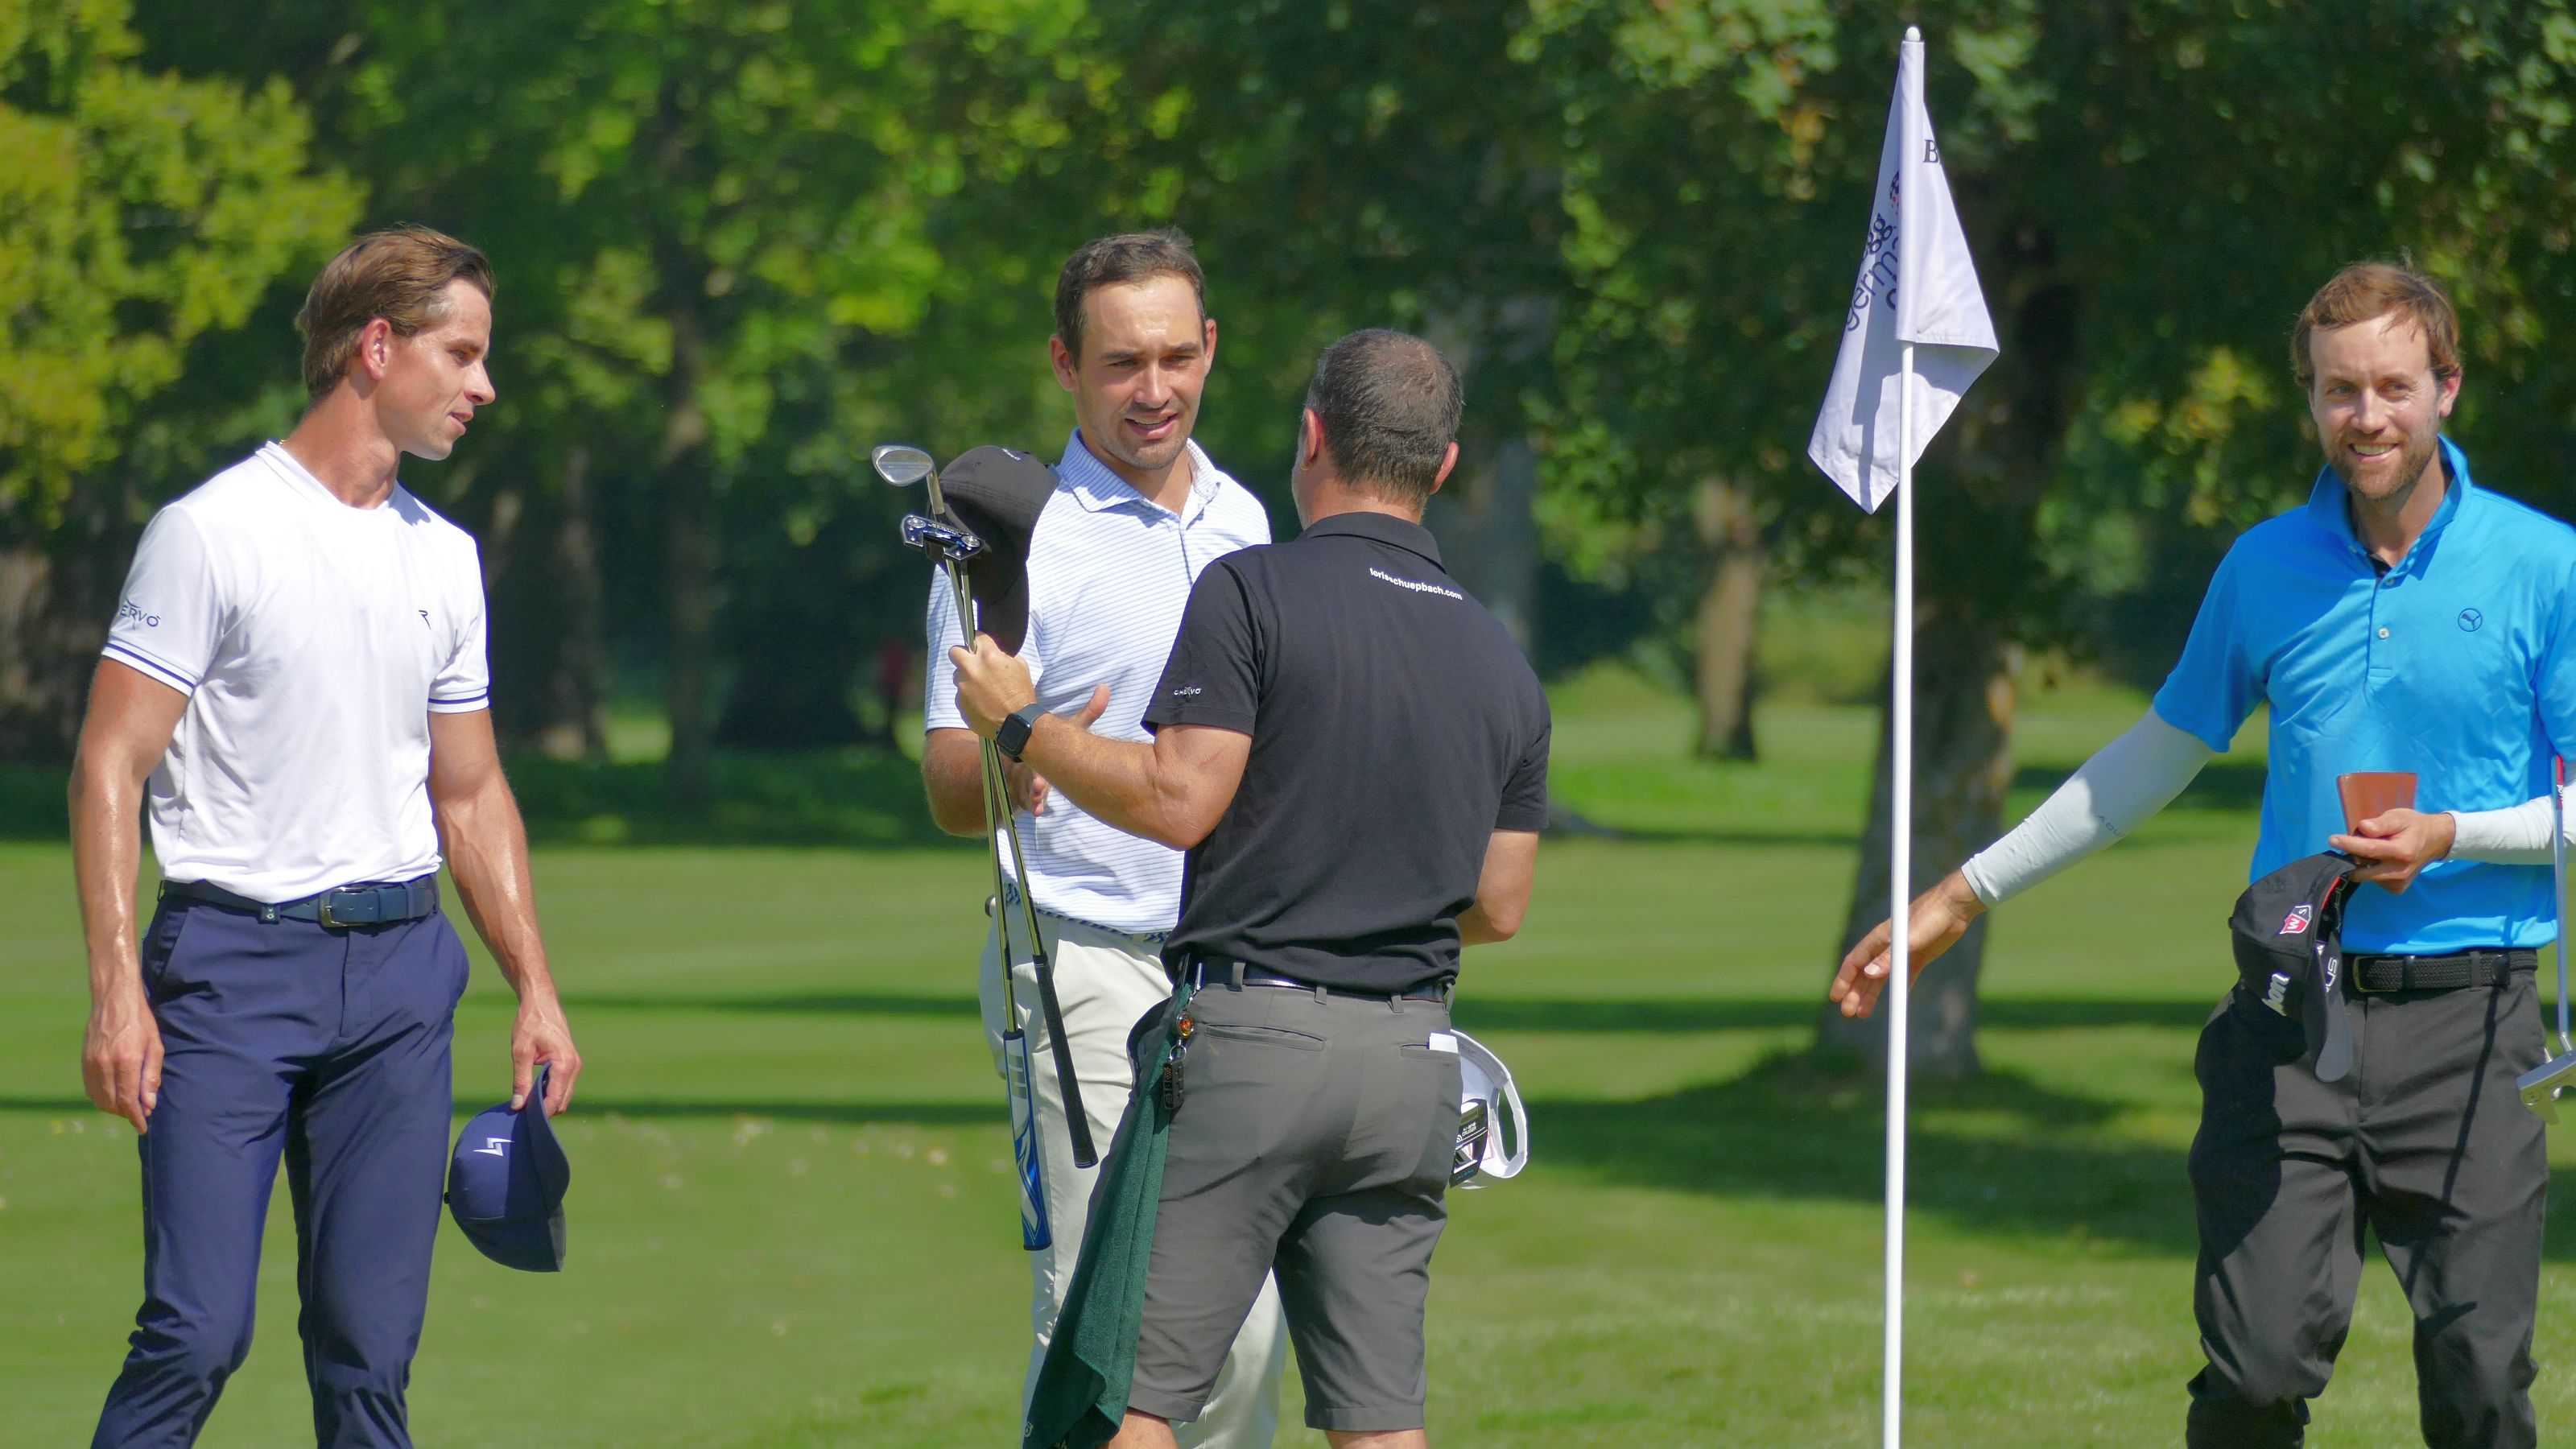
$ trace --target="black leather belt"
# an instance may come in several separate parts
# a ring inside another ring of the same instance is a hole
[[[2421,955],[2356,954],[2347,958],[2348,980],[2354,991],[2373,994],[2403,991],[2459,989],[2469,987],[2499,987],[2509,984],[2515,973],[2537,970],[2538,952],[2531,949],[2477,949],[2439,956]]]
[[[1373,992],[1304,981],[1275,974],[1246,971],[1240,978],[1242,985],[1302,990],[1335,996],[1378,1001],[1396,1000],[1441,1003],[1448,1001],[1451,992],[1446,988],[1420,988],[1399,992]]]
[[[273,904],[255,900],[205,882],[163,881],[158,894],[162,897],[178,897],[255,915],[265,923],[283,919],[315,922],[330,929],[399,923],[430,915],[440,907],[435,874],[395,883],[365,883],[340,887],[298,900]]]

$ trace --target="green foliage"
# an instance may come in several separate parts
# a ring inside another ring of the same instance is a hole
[[[242,324],[273,283],[335,249],[357,207],[357,189],[341,176],[307,170],[311,128],[287,86],[150,73],[138,63],[125,0],[0,0],[0,526],[40,533],[58,523],[75,483],[116,455],[138,405],[178,383],[192,341]]]
[[[1565,388],[1552,484],[1604,500],[1569,517],[1668,535],[1686,515],[1690,483],[1713,472],[1762,488],[1791,565],[1813,574],[1885,546],[1812,472],[1801,446],[1829,367],[1887,107],[1894,43],[1908,21],[1926,31],[1932,109],[2006,350],[1927,463],[1928,589],[1986,596],[2040,641],[2078,624],[2100,516],[2131,511],[2157,549],[2236,530],[2301,494],[2316,464],[2283,352],[2290,317],[2331,269],[2358,256],[2409,253],[2451,286],[2464,314],[2472,372],[2456,430],[2505,486],[2553,489],[2576,392],[2557,337],[2571,299],[2567,131],[2576,97],[2576,26],[2563,4],[2372,8],[2325,24],[2306,8],[2196,0],[2102,8],[2020,3],[1670,6],[1639,0],[1542,0],[1519,49],[1568,101],[1567,213],[1580,319],[1558,337]],[[1612,540],[1575,549],[1615,563]]]

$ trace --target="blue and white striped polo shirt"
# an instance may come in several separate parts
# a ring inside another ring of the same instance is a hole
[[[1098,683],[1110,685],[1111,699],[1094,732],[1113,739],[1149,740],[1140,718],[1161,676],[1193,585],[1210,561],[1226,553],[1272,541],[1267,514],[1259,500],[1215,466],[1194,441],[1187,446],[1194,482],[1185,513],[1178,517],[1147,499],[1093,456],[1076,429],[1059,463],[1057,491],[1040,516],[1031,547],[1029,627],[1020,656],[1029,666],[1041,701],[1052,712],[1078,709]],[[1168,931],[1179,916],[1183,853],[1124,833],[1085,813],[1059,793],[1050,795],[1043,816],[1018,818],[1030,871],[1029,893],[1041,908],[1124,931],[1146,934]],[[945,580],[934,577],[929,592],[925,729],[968,728],[958,709],[949,648],[961,639]]]

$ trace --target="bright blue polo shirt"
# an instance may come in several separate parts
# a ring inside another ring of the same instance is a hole
[[[2321,470],[2307,505],[2251,528],[2232,546],[2212,580],[2181,659],[2153,702],[2160,717],[2223,752],[2258,700],[2270,704],[2270,762],[2250,880],[2328,846],[2344,824],[2335,781],[2344,772],[2403,770],[2417,773],[2420,810],[2495,810],[2546,794],[2551,753],[2576,741],[2576,529],[2473,484],[2464,454],[2445,438],[2440,445],[2451,480],[2436,518],[2398,565],[2381,578],[2349,522],[2346,488],[2330,469]],[[2549,867],[2449,861],[2430,864],[2402,896],[2375,887],[2355,892],[2347,909],[2342,939],[2355,952],[2441,953],[2479,946],[2539,947],[2556,936]]]

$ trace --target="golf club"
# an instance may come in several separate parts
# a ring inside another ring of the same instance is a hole
[[[909,515],[902,524],[904,544],[930,555],[949,577],[962,637],[971,643],[980,627],[966,570],[970,561],[985,551],[985,543],[953,518],[941,491],[935,462],[927,450],[892,443],[872,449],[871,462],[878,475],[898,488],[923,483],[931,516]],[[1039,993],[1039,1002],[1063,1096],[1075,1165],[1088,1170],[1099,1161],[1065,1031],[1049,953],[1030,894],[1004,878],[998,838],[992,843],[996,920],[1006,969],[1010,959],[1009,905],[1016,899]],[[981,741],[987,834],[1008,840],[1016,882],[1028,880],[1028,870],[997,746]],[[1005,969],[1006,1007],[1015,1031],[1019,1020]],[[1030,1157],[1023,1173],[1025,1187],[1036,1180],[1033,1127]]]
[[[2566,860],[2564,811],[2565,765],[2564,757],[2553,757],[2551,792],[2551,841],[2553,864],[2553,903],[2558,923],[2557,956],[2558,987],[2556,1012],[2560,1054],[2518,1078],[2520,1099],[2546,1122],[2554,1125],[2558,1119],[2556,1097],[2576,1081],[2576,1036],[2571,1036],[2567,957],[2569,946],[2566,929]]]
[[[1011,938],[995,817],[996,803],[988,744],[982,788],[985,829],[994,882],[993,908],[1005,968],[1003,982],[1006,1006],[1002,1053],[1019,1190],[1023,1248],[1032,1252],[1052,1246],[1052,1236],[1045,1205],[1042,1163],[1037,1144],[1029,1046],[1019,1023],[1013,974],[1008,968]],[[965,531],[919,515],[908,515],[901,524],[904,545],[927,554],[949,576],[961,619],[970,617],[971,603],[961,564],[983,548],[981,542]],[[882,478],[900,487],[926,481],[934,510],[939,506],[935,466],[927,452],[900,444],[874,448],[871,463]]]

